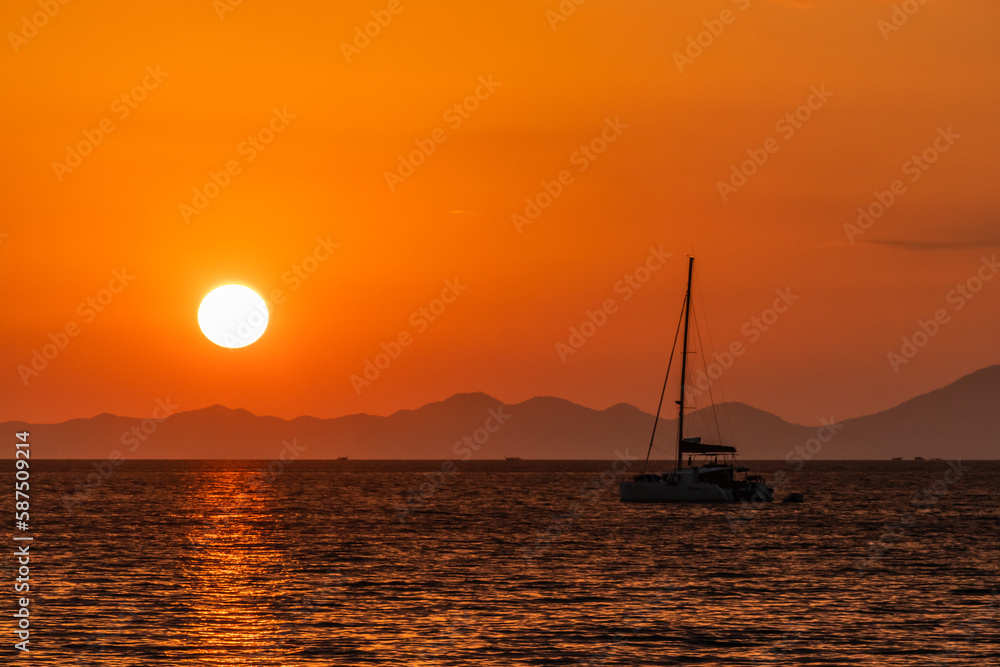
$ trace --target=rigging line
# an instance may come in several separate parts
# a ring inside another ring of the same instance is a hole
[[[670,371],[683,318],[684,308],[687,302],[688,296],[687,293],[682,303],[681,315],[678,319],[678,323],[668,362],[668,366],[663,385],[653,426],[650,443],[645,461],[643,465],[642,474],[645,474],[649,459],[653,446],[656,431],[668,382]],[[683,393],[684,389],[682,384],[681,390]]]
[[[701,351],[703,371],[704,371],[710,400],[711,415],[716,427],[716,434],[717,442],[724,442],[718,417],[718,408],[712,390],[712,379],[709,374],[708,363],[708,354],[700,335],[700,317],[696,309],[695,314],[695,327],[699,348]],[[706,431],[709,431],[711,424],[707,416],[703,415],[702,417]]]
[[[695,318],[695,325],[696,335],[698,340],[699,348],[702,352],[703,367],[705,372],[708,384],[708,390],[710,398],[711,410],[716,427],[716,431],[718,438],[720,445],[723,441],[720,424],[719,423],[717,406],[715,402],[711,387],[711,377],[708,373],[707,362],[707,356],[705,353],[705,348],[701,339],[700,332],[700,320],[696,313]],[[708,421],[706,418],[706,429],[708,426]]]
[[[723,384],[720,375],[719,382],[719,388],[724,419],[730,432],[730,441],[735,447],[736,443],[735,431],[728,410],[728,403],[725,397]],[[702,311],[706,320],[706,330],[712,351],[716,350],[712,338],[710,325],[704,300],[704,295],[698,283],[698,293],[702,307]],[[698,280],[696,276],[695,280]]]

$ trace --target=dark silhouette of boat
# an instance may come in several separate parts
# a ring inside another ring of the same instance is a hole
[[[728,445],[702,443],[700,437],[684,438],[685,385],[690,319],[693,267],[694,257],[689,257],[687,289],[681,319],[674,341],[646,458],[642,472],[631,481],[624,481],[619,484],[621,502],[736,502],[742,500],[773,501],[773,490],[760,475],[748,475],[749,469],[736,464],[736,448]],[[676,460],[674,470],[658,474],[646,473],[669,376],[681,324],[683,322],[683,340],[681,356],[680,392]],[[688,468],[683,467],[683,454],[688,454]],[[700,464],[692,465],[692,459],[697,456],[701,458]]]

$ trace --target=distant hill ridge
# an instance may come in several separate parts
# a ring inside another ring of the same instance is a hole
[[[104,414],[55,424],[2,423],[7,432],[30,431],[34,458],[104,459],[117,451],[124,459],[270,459],[279,457],[293,439],[297,458],[332,459],[345,455],[355,459],[500,459],[506,456],[528,459],[613,459],[619,452],[644,458],[654,417],[624,402],[599,411],[554,397],[536,397],[510,406],[479,392],[457,394],[444,400],[382,416],[358,414],[334,418],[303,416],[288,420],[217,405],[173,414],[161,421]],[[818,426],[795,425],[743,403],[732,402],[717,406],[725,441],[732,432],[743,459],[784,459],[805,454],[816,459],[885,459],[897,456],[906,458],[997,459],[1000,453],[1000,364],[971,373],[953,383],[876,414],[845,420],[820,432]],[[702,409],[687,417],[686,435],[703,435],[707,441],[716,441],[713,415]],[[676,419],[661,419],[657,429],[658,458],[671,458],[674,450]]]

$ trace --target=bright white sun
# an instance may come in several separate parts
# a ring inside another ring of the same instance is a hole
[[[227,284],[216,288],[206,295],[199,308],[198,315],[199,326],[207,338],[217,345],[228,348],[240,348],[252,344],[262,336],[268,324],[268,311],[265,301],[257,292],[246,286],[235,284]]]

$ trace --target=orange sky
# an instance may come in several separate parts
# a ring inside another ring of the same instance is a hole
[[[723,376],[725,395],[805,424],[877,411],[999,361],[1000,280],[988,281],[960,310],[949,292],[972,277],[998,249],[1000,6],[991,0],[930,0],[890,32],[893,3],[840,1],[585,2],[563,21],[554,20],[560,2],[244,2],[220,15],[223,0],[179,0],[171,3],[69,2],[48,19],[38,1],[10,0],[0,10],[7,46],[0,62],[5,98],[0,169],[5,191],[0,243],[4,301],[0,419],[56,421],[106,412],[143,416],[164,396],[186,410],[217,403],[282,416],[393,412],[464,391],[485,391],[509,403],[550,394],[600,408],[624,401],[653,411],[683,289],[686,255],[694,252],[713,342],[720,350],[739,340],[747,349]],[[229,281],[283,294],[262,340],[242,350],[219,349],[197,330],[197,305],[210,288]],[[563,363],[555,347],[608,298],[617,306],[604,325]],[[357,392],[350,379],[404,330],[414,339],[377,379]],[[894,370],[887,357],[941,308],[948,320],[912,360]],[[845,227],[899,178],[901,195],[851,244]],[[628,301],[615,284],[647,261],[651,246],[673,254]],[[425,330],[411,317],[456,279],[467,288]],[[37,376],[18,369],[68,325],[77,332]],[[235,174],[197,216],[183,209],[229,163]],[[723,200],[719,185],[749,153],[767,161]],[[566,185],[531,224],[514,223],[547,182],[554,192],[562,171]],[[788,288],[799,299],[753,340],[753,322]],[[385,178],[419,143],[435,150],[404,179]],[[318,248],[318,238],[339,246],[302,281],[293,271]],[[386,23],[363,48],[344,49],[374,13]],[[947,136],[937,146],[946,149],[925,171],[907,162]],[[679,56],[698,35],[706,46],[687,62]],[[74,167],[67,145],[89,153]],[[87,298],[111,299],[92,313]],[[124,269],[127,285],[110,281]]]

